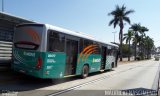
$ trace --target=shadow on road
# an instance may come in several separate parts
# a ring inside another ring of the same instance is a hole
[[[0,90],[8,90],[23,91],[27,91],[41,88],[49,86],[53,86],[59,84],[65,83],[65,82],[77,80],[82,78],[79,76],[70,77],[59,79],[43,79],[37,78],[30,76],[24,74],[11,71],[8,72],[4,72],[6,73],[1,72],[0,75],[1,76],[0,79]],[[100,72],[97,72],[89,74],[89,77],[94,76],[102,73]],[[105,71],[103,72],[113,71],[115,70],[107,70],[109,71]],[[6,80],[2,78],[10,78]]]

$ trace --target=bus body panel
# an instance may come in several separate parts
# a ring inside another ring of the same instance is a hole
[[[39,56],[40,57],[44,59],[45,59],[45,53],[34,51],[29,50],[25,50],[14,48],[13,51],[13,56],[14,54],[12,67],[14,70],[15,71],[21,72],[23,73],[37,77],[39,77],[43,78],[44,77],[40,74],[43,74],[43,69],[37,70],[36,67],[37,61]]]
[[[92,54],[90,58],[92,63],[91,62],[90,69],[90,74],[92,72],[96,72],[100,70],[101,62],[101,55],[97,54]]]
[[[44,74],[44,78],[60,78],[64,77],[65,68],[66,60],[66,54],[65,53],[51,52],[46,52],[46,56],[45,67],[43,68],[45,73]],[[48,74],[46,74],[47,71]]]
[[[106,56],[106,64],[105,69],[107,70],[112,69],[112,63],[114,63],[114,59],[113,56]]]
[[[89,67],[89,73],[96,72],[100,70],[100,66],[101,62],[100,59],[101,61],[101,56],[97,54],[90,54],[88,57],[84,56],[83,55],[85,54],[82,55],[83,57],[80,57],[80,55],[78,55],[79,61],[77,62],[77,66],[76,75],[80,75],[82,73],[82,69],[85,64],[87,64]]]
[[[90,65],[89,66],[89,73],[96,72],[100,71],[101,61],[101,55],[97,54],[92,54],[89,56],[88,57],[85,62],[84,60],[83,62],[83,59],[80,60],[80,62],[77,62],[77,68],[76,75],[81,75],[83,66],[86,64]],[[112,69],[112,63],[116,64],[115,63],[115,57],[113,56],[106,56],[106,61],[105,70],[109,70]]]
[[[64,53],[45,52],[37,52],[33,51],[23,50],[16,49],[15,51],[14,49],[14,54],[16,53],[14,60],[14,66],[11,67],[13,67],[15,71],[21,72],[26,74],[41,78],[63,78],[64,76],[65,68],[66,60],[65,62],[66,56]],[[81,62],[77,64],[76,70],[76,74],[74,75],[81,75],[84,64],[88,64],[89,66],[89,73],[96,72],[100,70],[100,59],[101,57],[102,56],[93,54],[87,57],[89,58],[85,60],[87,61],[82,61],[81,59]],[[36,62],[37,64],[37,60],[39,56],[44,59],[41,61],[43,61],[42,68],[39,70],[38,71],[35,67]],[[111,69],[112,56],[108,56],[107,59],[106,69]],[[29,53],[30,54],[35,54],[34,57],[30,55],[25,55]]]
[[[66,56],[64,53],[60,53],[44,52],[39,52],[24,50],[14,49],[14,57],[12,67],[14,70],[20,72],[37,77],[42,78],[60,78],[64,77],[65,64],[65,60]],[[42,67],[40,69],[36,69],[36,65],[38,60],[38,57],[41,57],[42,59]]]

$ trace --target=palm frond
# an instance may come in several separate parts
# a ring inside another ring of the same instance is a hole
[[[118,19],[115,19],[114,25],[114,29],[116,27],[119,21]]]
[[[111,26],[115,21],[115,19],[113,19],[109,22],[109,26]]]
[[[126,45],[129,41],[129,38],[126,39]]]
[[[150,30],[146,27],[142,26],[141,27],[140,33],[142,34],[147,31],[148,31]]]
[[[130,10],[124,13],[126,14],[123,15],[128,16],[126,15],[136,12],[134,10]]]
[[[140,31],[141,29],[141,25],[136,23],[134,24],[129,28],[132,29],[134,31]]]
[[[124,37],[122,40],[124,41],[127,37]]]
[[[126,33],[122,35],[127,36],[128,36],[128,33]]]
[[[130,24],[130,20],[129,17],[123,17],[123,20]]]

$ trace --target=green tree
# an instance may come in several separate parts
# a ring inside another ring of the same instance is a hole
[[[139,33],[141,29],[141,25],[139,24],[134,24],[129,28],[132,29],[134,32],[134,37],[133,42],[135,47],[134,50],[135,48],[134,53],[134,58],[136,61],[137,51],[137,45],[139,38],[138,32]]]
[[[128,44],[123,44],[122,47],[123,57],[127,57],[130,52],[129,53],[129,48]]]
[[[147,27],[141,26],[140,32],[141,36],[140,35],[141,39],[140,43],[139,46],[140,44],[140,49],[141,53],[144,53],[144,39],[146,35],[145,32],[149,31],[149,29]]]
[[[128,50],[129,52],[128,57],[128,61],[130,61],[131,49],[131,41],[134,37],[134,33],[133,30],[128,30],[128,33],[124,34],[124,36],[123,40],[126,40],[126,45],[127,43],[128,45]],[[128,44],[128,43],[129,43],[130,44]]]
[[[142,47],[141,47],[143,43],[142,40],[143,42],[143,38],[141,38],[141,35],[138,35],[136,38],[137,42],[136,42],[138,46],[138,52],[137,52],[139,60],[143,60],[144,58],[144,53],[140,50],[142,50]]]
[[[111,16],[109,15],[113,16],[113,19],[109,22],[109,26],[113,25],[115,29],[118,24],[120,28],[119,36],[120,44],[119,49],[120,47],[120,61],[122,61],[122,49],[123,35],[124,21],[130,24],[130,18],[127,16],[135,11],[133,10],[126,10],[126,7],[124,5],[121,7],[117,5],[115,10],[112,11],[107,15]]]
[[[151,51],[154,46],[154,42],[153,39],[148,36],[146,36],[146,38],[144,40],[145,47],[147,51],[147,59],[151,58],[150,57]]]

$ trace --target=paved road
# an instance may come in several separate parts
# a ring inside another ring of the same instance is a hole
[[[50,81],[52,80],[43,80],[30,77],[20,77],[16,82],[6,85],[7,84],[0,86],[0,89],[13,90],[19,90],[18,92],[18,96],[30,96],[28,95],[36,96],[45,95],[56,96],[54,95],[63,96],[92,96],[90,95],[96,96],[115,95],[117,94],[122,95],[126,94],[133,95],[144,93],[142,94],[153,94],[155,93],[157,89],[157,85],[159,65],[159,61],[149,60],[145,61],[142,61],[128,64],[124,64],[119,66],[111,71],[108,71],[101,74],[100,73],[90,74],[92,75],[85,79],[80,79],[77,77],[56,80]],[[24,90],[26,91],[21,91]]]

